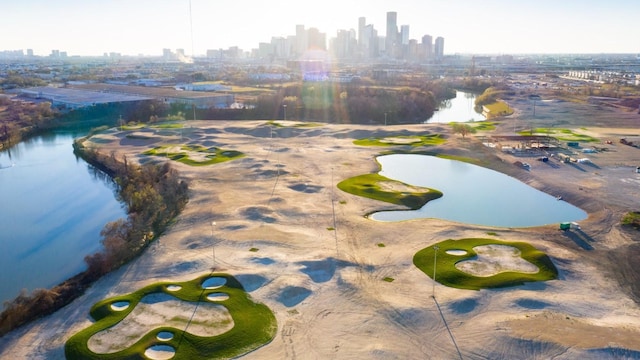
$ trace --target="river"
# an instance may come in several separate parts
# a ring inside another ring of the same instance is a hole
[[[482,114],[475,111],[475,102],[476,96],[475,94],[461,91],[456,91],[456,97],[454,98],[443,101],[439,104],[439,108],[430,119],[427,120],[426,123],[444,123],[457,122],[480,121],[485,121],[486,119]]]
[[[0,152],[0,272],[2,279],[0,283],[0,302],[12,299],[24,288],[30,291],[37,288],[49,288],[86,269],[84,257],[102,249],[100,232],[106,223],[126,217],[125,209],[116,199],[115,186],[109,178],[73,154],[72,142],[75,137],[84,136],[87,132],[69,131],[56,131],[24,141],[11,148]]]

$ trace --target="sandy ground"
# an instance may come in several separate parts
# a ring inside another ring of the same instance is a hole
[[[431,150],[484,159],[489,166],[585,209],[590,214],[578,230],[560,231],[556,225],[520,229],[481,227],[430,219],[381,224],[365,218],[364,214],[394,206],[340,192],[335,185],[343,179],[377,170],[375,158],[382,148],[353,146],[354,139],[372,136],[394,136],[428,132],[448,133],[448,126],[437,124],[401,126],[329,125],[305,128],[267,126],[265,121],[237,122],[197,121],[182,131],[185,142],[242,151],[245,158],[212,166],[196,167],[174,164],[190,182],[191,200],[177,222],[138,259],[97,282],[80,298],[58,312],[0,338],[0,358],[63,359],[65,340],[90,324],[89,309],[98,300],[136,290],[156,281],[186,281],[215,269],[233,274],[242,282],[254,300],[268,305],[276,314],[279,332],[271,343],[243,357],[249,359],[406,359],[410,358],[521,359],[567,359],[640,358],[640,296],[629,283],[633,267],[612,271],[619,264],[635,263],[627,257],[639,236],[618,227],[621,214],[640,208],[640,175],[633,171],[640,163],[640,150],[613,142],[609,151],[590,155],[595,166],[526,160],[533,166],[528,171],[512,165],[518,159],[482,145],[480,139],[451,135],[447,143]],[[497,239],[528,242],[549,255],[561,272],[558,280],[502,289],[473,291],[449,288],[434,283],[412,264],[412,257],[419,249],[450,238],[483,237],[494,231]],[[604,139],[637,133],[638,115],[601,110],[595,115],[575,104],[563,104],[569,108],[555,114],[538,109],[541,119],[569,119],[563,126],[574,126]],[[129,139],[116,130],[102,135],[92,144],[139,161],[167,161],[139,155],[147,148],[179,142],[180,133],[163,130],[163,136],[139,129],[150,139]],[[496,132],[508,134],[514,122],[525,123],[527,107],[521,103],[521,113],[502,122]],[[163,314],[154,313],[154,325]]]

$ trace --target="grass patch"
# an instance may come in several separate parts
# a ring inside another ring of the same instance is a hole
[[[248,250],[251,252],[257,252],[260,250],[257,248],[253,247]]]
[[[477,290],[485,288],[496,288],[521,285],[527,282],[543,281],[557,279],[558,271],[548,256],[527,243],[521,242],[506,242],[493,239],[473,238],[456,240],[450,239],[420,250],[414,255],[413,262],[418,268],[430,277],[433,277],[433,273],[435,245],[439,247],[436,259],[436,280],[441,284],[455,288]],[[522,258],[538,267],[539,271],[535,274],[523,273],[515,271],[506,271],[492,276],[478,277],[459,270],[454,266],[457,262],[474,258],[478,255],[473,249],[474,247],[491,244],[512,246],[520,250]],[[447,250],[465,250],[467,254],[460,256],[447,253]]]
[[[519,135],[524,136],[549,136],[554,138],[559,141],[578,142],[599,142],[600,140],[587,135],[575,133],[575,132],[569,129],[559,128],[531,128],[533,129],[523,130],[518,132]]]
[[[230,150],[226,150],[214,147],[210,147],[181,145],[178,152],[170,152],[178,146],[164,145],[143,152],[144,155],[150,155],[162,157],[167,157],[172,160],[193,166],[202,166],[214,164],[232,160],[246,156],[241,152]],[[189,156],[195,155],[199,157],[198,161]]]
[[[495,122],[483,121],[480,121],[476,122],[469,122],[468,124],[472,126],[476,131],[491,131],[495,130],[496,126],[495,127],[496,123]]]
[[[487,232],[487,235],[493,236],[497,236],[499,235],[495,232]]]
[[[339,204],[344,205],[348,202],[345,200],[341,200],[340,199]]]
[[[384,279],[383,277],[383,281],[388,282],[393,282],[395,279],[391,277],[385,277]]]
[[[364,174],[341,181],[336,187],[348,193],[372,199],[405,206],[413,210],[418,209],[425,205],[428,201],[436,199],[442,196],[442,192],[434,189],[412,186],[389,178],[376,174]],[[402,189],[397,191],[393,188]]]
[[[440,134],[430,134],[428,135],[403,135],[383,137],[376,137],[354,140],[353,143],[360,146],[394,146],[405,145],[414,147],[425,146],[434,146],[442,144],[446,141]]]
[[[467,163],[480,166],[486,167],[485,162],[481,161],[483,160],[473,158],[460,156],[456,155],[442,154],[436,154],[432,155],[435,156],[439,158],[458,161]]]
[[[184,128],[184,125],[181,123],[166,123],[162,124],[151,125],[150,128],[167,129],[179,129]]]
[[[282,124],[281,122],[275,121],[268,121],[267,124],[268,125],[280,128],[310,128],[323,126],[323,124],[310,122],[294,122],[286,124]]]
[[[636,230],[640,230],[640,212],[628,212],[628,213],[624,215],[620,223],[624,226],[632,227],[636,229]]]
[[[502,101],[497,101],[492,103],[484,105],[489,111],[488,116],[486,117],[490,118],[500,116],[504,116],[513,115],[514,111],[506,102]]]
[[[381,248],[385,247],[385,244],[383,243],[378,243],[377,246]]]
[[[145,350],[154,345],[168,345],[177,350],[173,359],[192,359],[233,358],[238,357],[270,342],[276,334],[277,328],[275,316],[267,306],[253,302],[240,284],[233,276],[226,274],[203,275],[188,282],[164,283],[155,283],[132,293],[103,300],[97,303],[91,308],[90,315],[96,322],[72,336],[65,344],[65,355],[67,359],[143,359]],[[193,335],[180,329],[169,327],[160,327],[149,332],[129,348],[114,353],[100,354],[92,352],[88,347],[87,342],[91,336],[120,322],[131,312],[145,295],[164,292],[184,301],[193,302],[205,301],[209,293],[224,293],[230,296],[227,300],[215,302],[227,308],[234,322],[234,327],[225,333],[211,337],[202,337]],[[204,280],[211,276],[226,278],[224,286],[213,289],[203,289],[202,284]],[[122,311],[112,311],[111,304],[119,301],[129,301],[129,307]],[[159,341],[155,336],[161,331],[169,331],[176,335],[171,340]],[[178,285],[183,287],[175,292],[167,290],[168,285]]]
[[[123,125],[118,128],[121,130],[127,130],[129,131],[134,130],[138,130],[144,128],[145,128],[145,124],[137,123],[133,123],[129,124]]]
[[[333,231],[336,229],[333,227],[327,227],[326,229],[329,231]]]

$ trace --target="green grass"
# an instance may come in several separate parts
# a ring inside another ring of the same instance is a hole
[[[378,243],[377,246],[383,248],[381,247],[385,247],[385,244],[383,243]]]
[[[260,250],[257,248],[253,247],[248,250],[251,252],[257,252]]]
[[[484,106],[490,110],[488,117],[490,118],[498,116],[505,116],[512,115],[514,111],[506,102],[501,101],[497,101],[492,103],[484,105]]]
[[[496,123],[495,122],[483,121],[480,121],[476,122],[468,122],[468,124],[472,126],[477,131],[491,131],[495,130],[496,126],[495,127]]]
[[[145,128],[145,125],[140,123],[133,123],[129,124],[123,125],[118,128],[121,130],[129,130],[127,131],[133,130],[137,130]]]
[[[323,125],[319,123],[307,122],[301,122],[289,124],[283,124],[277,121],[269,121],[265,124],[272,126],[280,128],[285,128],[289,127],[296,128],[311,128],[323,126]]]
[[[600,140],[587,135],[575,133],[575,132],[569,129],[559,128],[535,128],[519,131],[518,134],[524,136],[549,136],[554,138],[559,141],[576,142],[599,142]]]
[[[527,243],[521,242],[505,242],[493,239],[473,238],[456,240],[449,239],[418,251],[413,258],[413,264],[430,277],[433,277],[433,272],[435,245],[439,247],[436,259],[436,280],[441,284],[455,288],[477,290],[485,288],[498,288],[519,285],[529,282],[543,281],[557,279],[558,271],[548,256]],[[486,277],[478,277],[459,270],[454,265],[460,261],[472,259],[477,255],[473,247],[492,244],[503,245],[515,247],[521,251],[521,257],[535,265],[540,269],[536,274],[523,273],[514,271],[509,271]],[[465,250],[468,254],[461,256],[447,254],[446,250]]]
[[[132,293],[103,300],[97,303],[91,308],[90,313],[95,322],[85,329],[73,335],[65,344],[65,355],[67,359],[145,359],[144,351],[151,346],[160,344],[172,346],[176,351],[174,359],[217,359],[238,357],[270,342],[276,334],[277,326],[275,317],[269,308],[262,304],[255,303],[250,299],[240,283],[233,276],[226,274],[204,275],[188,282],[164,283],[155,283]],[[207,301],[206,296],[211,293],[226,293],[230,299],[215,302],[227,308],[233,320],[234,327],[225,333],[211,337],[196,336],[180,329],[169,327],[159,327],[149,332],[129,348],[114,353],[98,354],[93,352],[87,347],[87,342],[91,336],[120,322],[131,312],[145,295],[164,292],[184,301],[193,302]],[[213,289],[203,289],[202,282],[210,276],[223,277],[227,280],[224,286]],[[124,311],[113,311],[110,306],[116,301],[127,301],[131,304]],[[173,340],[159,341],[156,337],[160,331],[167,331],[174,334]],[[180,290],[171,292],[166,289],[169,284],[183,286]]]
[[[383,137],[382,138],[376,137],[354,140],[353,143],[360,146],[392,146],[405,145],[414,147],[425,146],[434,146],[442,144],[446,141],[440,134],[431,134],[427,135],[403,135]]]
[[[388,282],[393,282],[395,279],[391,277],[385,277],[384,279],[383,277],[383,281]]]
[[[185,126],[181,123],[166,123],[162,124],[157,124],[149,126],[152,128],[167,129],[180,129],[184,127]]]
[[[144,155],[167,157],[172,160],[193,166],[202,166],[214,164],[232,160],[246,156],[241,152],[230,150],[226,150],[214,147],[209,148],[201,146],[196,146],[180,145],[181,152],[168,152],[167,149],[174,147],[170,145],[162,145],[143,152]],[[194,160],[189,157],[189,152],[204,153],[205,155],[205,160]]]
[[[425,205],[428,201],[436,199],[442,196],[440,191],[428,188],[417,187],[384,177],[376,173],[374,174],[367,174],[361,175],[344,180],[338,183],[337,187],[343,191],[352,194],[372,199],[405,206],[411,209],[418,209]],[[409,188],[418,190],[423,189],[425,191],[410,191],[404,192],[387,190],[382,188],[381,183],[385,183],[396,184],[400,186],[408,186]]]
[[[628,212],[628,213],[624,215],[621,221],[621,225],[632,227],[638,230],[640,230],[640,212]]]

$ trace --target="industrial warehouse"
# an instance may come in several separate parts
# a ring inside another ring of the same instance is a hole
[[[21,90],[21,94],[29,98],[50,101],[52,106],[73,109],[91,106],[99,104],[129,102],[152,100],[160,100],[170,104],[183,104],[200,108],[228,108],[234,101],[234,94],[213,94],[209,92],[186,91],[176,90],[172,88],[166,88],[120,85],[101,83],[81,84],[63,88],[49,87],[34,87]]]

